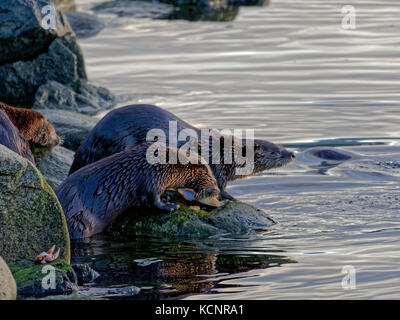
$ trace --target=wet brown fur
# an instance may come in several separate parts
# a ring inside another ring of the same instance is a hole
[[[47,119],[39,112],[34,110],[23,108],[16,108],[8,105],[0,101],[0,109],[4,111],[8,116],[12,122],[18,129],[27,141],[37,146],[44,147],[54,147],[60,143],[60,137],[56,133],[55,129]]]
[[[177,204],[166,203],[161,200],[161,195],[169,188],[190,188],[195,190],[197,199],[208,197],[214,197],[219,195],[218,185],[208,165],[204,164],[150,164],[146,158],[146,152],[151,143],[144,143],[120,152],[88,165],[82,168],[71,175],[58,187],[56,193],[66,216],[71,239],[84,238],[102,232],[125,210],[132,207],[155,207],[162,210],[171,211],[178,208]],[[167,160],[171,152],[181,152],[176,149],[167,147]]]
[[[164,130],[167,136],[169,121],[176,121],[178,132],[184,129],[193,129],[200,137],[200,130],[171,113],[163,109],[153,105],[129,105],[112,111],[102,118],[93,129],[88,137],[81,145],[75,154],[73,163],[70,169],[69,175],[88,164],[92,163],[110,155],[146,141],[146,134],[150,129],[157,128]],[[254,140],[254,169],[252,173],[246,176],[238,176],[235,169],[241,166],[234,161],[230,164],[225,164],[223,159],[225,151],[224,148],[224,140],[226,136],[221,135],[220,138],[221,151],[219,156],[220,160],[220,164],[213,164],[212,161],[208,161],[216,179],[222,195],[225,199],[235,200],[225,189],[228,182],[248,176],[266,170],[283,166],[293,160],[294,154],[288,151],[284,148],[264,140]],[[180,147],[184,142],[179,142],[177,147]],[[245,142],[241,148],[246,149]],[[232,139],[233,144],[239,142]]]

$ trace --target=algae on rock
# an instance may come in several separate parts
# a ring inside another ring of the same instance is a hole
[[[0,300],[15,300],[16,298],[17,289],[15,281],[11,272],[6,263],[0,255]]]
[[[203,208],[196,210],[190,207],[191,204],[181,199],[176,200],[177,195],[173,192],[167,191],[167,195],[180,205],[180,209],[170,213],[162,213],[144,209],[131,209],[124,213],[110,229],[113,233],[130,234],[151,234],[168,235],[174,237],[207,237],[220,234],[246,234],[251,232],[252,230],[266,228],[275,223],[264,211],[243,202],[234,202],[228,201],[222,206],[211,210],[208,208]]]
[[[70,262],[70,245],[68,231],[64,213],[54,192],[38,170],[33,164],[0,144],[0,251],[6,262],[12,262],[24,258],[32,260],[39,254],[54,245],[61,249],[60,257]]]
[[[72,294],[78,290],[77,283],[77,279],[74,271],[72,267],[62,259],[57,260],[49,264],[36,264],[30,260],[23,259],[15,262],[11,262],[9,266],[14,276],[18,286],[18,297],[33,297],[37,298],[51,295]],[[51,272],[55,272],[53,277],[51,280]],[[43,283],[47,284],[44,287]]]

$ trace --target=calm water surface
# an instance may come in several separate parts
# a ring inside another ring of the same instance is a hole
[[[109,280],[109,286],[136,285],[146,290],[157,285],[159,294],[147,298],[182,297],[191,299],[354,298],[400,298],[400,92],[400,5],[399,1],[351,1],[357,11],[356,30],[341,29],[341,9],[348,1],[316,0],[273,0],[267,7],[241,7],[235,20],[227,22],[141,19],[102,14],[108,26],[96,37],[80,40],[90,79],[112,90],[126,103],[151,103],[167,109],[193,124],[201,127],[254,129],[257,137],[285,145],[299,153],[296,161],[287,167],[229,184],[229,191],[236,197],[263,209],[279,223],[268,230],[237,238],[227,236],[203,241],[173,241],[165,239],[134,239],[118,242],[100,240],[81,246],[76,261],[99,261],[113,254],[114,265],[124,260],[125,270]],[[356,271],[356,290],[342,289],[342,267],[352,265]],[[332,150],[349,155],[344,159],[324,159],[315,155],[315,150]],[[78,10],[88,10],[100,1],[78,0]],[[153,259],[141,264],[139,258]]]

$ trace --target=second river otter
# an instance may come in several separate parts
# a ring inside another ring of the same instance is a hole
[[[219,188],[208,164],[168,164],[151,164],[145,156],[150,143],[143,143],[125,150],[88,165],[82,168],[71,175],[57,188],[56,193],[65,214],[71,238],[73,239],[89,237],[95,234],[103,232],[107,227],[117,219],[119,215],[129,208],[134,207],[155,207],[163,210],[172,211],[180,207],[176,204],[163,202],[160,197],[167,188],[179,189],[184,188],[184,192],[191,192],[195,200],[214,199],[219,195]],[[174,148],[165,147],[167,159],[173,153],[178,153],[182,160],[186,155]]]
[[[16,108],[8,105],[0,101],[0,110],[4,111],[12,122],[18,129],[27,141],[36,146],[43,147],[54,147],[60,143],[60,138],[57,134],[52,124],[39,112],[34,110],[22,108]]]
[[[6,147],[35,164],[35,160],[30,148],[29,144],[22,135],[12,122],[4,111],[0,109],[0,144]]]
[[[176,121],[178,133],[184,129],[192,129],[200,136],[200,130],[171,113],[163,109],[153,105],[130,105],[113,110],[100,120],[91,132],[89,136],[81,145],[76,152],[69,174],[71,174],[80,168],[115,153],[136,145],[145,141],[148,131],[155,128],[162,129],[168,138],[169,130],[169,121]],[[294,154],[279,146],[267,141],[261,140],[254,140],[254,168],[251,174],[255,174],[269,169],[281,167],[294,159]],[[220,164],[213,164],[212,161],[208,161],[210,167],[214,174],[221,192],[221,196],[230,200],[235,200],[225,189],[228,181],[232,181],[244,177],[236,174],[236,169],[240,165],[234,161],[230,164],[225,164],[223,160],[223,152],[221,152],[221,159]],[[178,142],[179,147],[186,142]]]

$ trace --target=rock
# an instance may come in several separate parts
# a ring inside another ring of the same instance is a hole
[[[75,33],[78,38],[86,38],[94,36],[100,32],[105,27],[105,23],[101,20],[95,15],[83,12],[67,12],[66,15],[71,26]]]
[[[93,114],[112,106],[114,102],[114,98],[108,90],[88,84],[83,55],[82,51],[76,41],[76,37],[64,13],[56,11],[56,28],[47,30],[41,26],[45,14],[40,13],[42,8],[50,3],[48,1],[40,0],[5,0],[0,3],[0,79],[0,100],[15,106],[31,107],[34,103],[36,108],[57,108],[76,111],[88,114]],[[87,27],[93,25],[94,19],[88,22],[88,17],[80,17],[81,24],[77,26],[78,30],[84,21]],[[98,28],[100,24],[96,24],[93,29]]]
[[[246,234],[255,229],[261,229],[266,228],[275,223],[264,211],[242,202],[226,202],[222,207],[211,210],[204,208],[198,210],[192,209],[185,203],[178,201],[172,201],[180,204],[180,209],[171,213],[158,213],[145,212],[131,209],[126,212],[122,216],[114,225],[110,227],[110,231],[116,235],[135,234],[161,234],[176,237],[207,237],[222,234]],[[168,190],[168,197],[175,197],[175,194],[171,194]]]
[[[73,161],[74,154],[72,151],[65,148],[61,146],[56,146],[56,147],[40,156],[35,153],[36,161],[36,166],[45,178],[46,180],[53,189],[56,190],[63,180],[67,178],[69,170]]]
[[[30,297],[34,297],[38,298],[51,295],[70,294],[75,293],[78,289],[76,276],[71,266],[63,260],[57,260],[49,264],[36,264],[29,260],[20,260],[9,264],[10,268],[14,276],[18,286],[18,296],[23,298]]]
[[[65,38],[57,39],[52,42],[45,53],[39,55],[33,60],[17,62],[0,66],[0,74],[3,80],[0,84],[0,99],[11,104],[23,104],[29,107],[33,104],[36,92],[40,86],[52,80],[59,82],[78,92],[81,86],[81,78],[86,79],[86,74],[82,54],[74,39],[70,37]]]
[[[78,284],[80,285],[93,282],[96,279],[100,276],[99,273],[94,270],[87,264],[76,264],[72,266],[74,270],[77,277]]]
[[[56,5],[57,9],[58,9],[64,12],[71,11],[75,11],[76,9],[75,0],[52,0],[52,2]]]
[[[56,29],[47,29],[42,28],[42,16],[41,9],[50,3],[46,1],[38,0],[2,0],[0,3],[0,64],[16,62],[20,60],[26,61],[34,59],[38,55],[46,51],[55,38],[60,38],[66,36],[73,36],[73,32],[65,17],[62,13],[56,12],[56,19],[57,25]]]
[[[94,115],[101,111],[109,108],[113,106],[115,102],[115,97],[107,89],[90,85],[83,81],[80,81],[79,86],[75,91],[68,87],[55,81],[50,81],[38,88],[35,97],[33,109],[51,109],[72,111],[90,115]]]
[[[238,6],[267,6],[270,4],[270,0],[228,0],[229,5]]]
[[[96,125],[97,121],[95,118],[73,112],[65,111],[59,112],[61,111],[46,109],[38,109],[48,120],[55,127],[56,131],[60,136],[62,140],[62,146],[70,150],[75,151],[80,145],[83,140],[87,137],[94,126]]]
[[[167,4],[143,1],[116,0],[112,1],[109,1],[95,5],[92,10],[99,13],[115,14],[121,17],[126,16],[138,18],[167,18],[174,10],[173,6]]]
[[[62,250],[59,256],[70,262],[70,244],[66,220],[56,195],[36,167],[32,163],[0,144],[0,251],[3,257],[8,263],[25,258],[33,261],[37,255],[55,245]]]
[[[239,11],[239,7],[234,5],[229,4],[229,0],[222,0],[218,1],[197,1],[196,5],[193,5],[193,3],[187,4],[176,4],[177,6],[173,12],[168,18],[171,19],[183,19],[191,21],[233,21],[237,16]],[[180,2],[178,1],[170,1],[173,2]]]
[[[0,300],[14,300],[16,299],[17,289],[15,281],[11,272],[6,263],[0,255]]]

